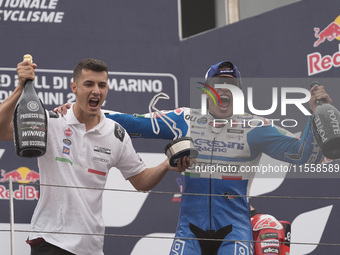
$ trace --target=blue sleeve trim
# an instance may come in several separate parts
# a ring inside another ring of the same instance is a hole
[[[164,139],[173,140],[175,136],[174,134],[163,120],[159,118],[155,118],[159,126],[159,134],[155,134],[152,129],[151,118],[147,117],[144,115],[117,114],[109,114],[105,116],[117,122],[124,127],[124,129],[128,132],[131,137],[151,138],[160,139]],[[182,136],[186,135],[188,131],[188,126],[184,118],[184,113],[182,112],[179,116],[173,112],[170,112],[165,115],[170,118],[176,122],[176,127],[182,131]]]
[[[278,131],[275,127],[270,126],[254,128],[253,130],[248,133],[248,141],[252,151],[261,151],[274,158],[280,160],[294,164],[319,163],[322,157],[322,154],[320,148],[314,138],[313,132],[310,124],[312,120],[309,118],[308,122],[300,140],[289,136],[286,136]]]

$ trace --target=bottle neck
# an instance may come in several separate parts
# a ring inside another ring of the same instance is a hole
[[[324,99],[319,99],[321,100],[316,100],[316,104],[319,105],[321,105],[326,103],[328,102]]]
[[[26,80],[24,88],[25,93],[26,92],[35,92],[33,80]]]

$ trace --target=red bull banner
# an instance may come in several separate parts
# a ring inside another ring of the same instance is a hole
[[[12,177],[12,181],[21,184],[38,183],[40,177],[39,173],[26,167],[18,167],[20,168],[7,172],[1,168],[1,176],[0,183],[8,182],[10,177]],[[13,193],[14,199],[19,200],[38,200],[39,196],[39,187],[37,186],[23,185],[19,185],[17,190],[14,190]],[[0,185],[0,199],[9,199],[9,191],[5,185]]]
[[[331,42],[334,40],[338,41],[338,46],[335,52],[324,56],[319,52],[314,52],[307,55],[308,75],[311,76],[322,72],[326,72],[332,68],[336,68],[340,66],[340,15],[328,25],[324,29],[320,31],[320,27],[315,27],[314,30],[315,31],[314,35],[317,40],[316,40],[313,45],[316,49],[320,44],[327,42]]]

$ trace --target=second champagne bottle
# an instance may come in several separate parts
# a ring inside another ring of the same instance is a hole
[[[45,108],[38,96],[34,88],[34,80],[26,80],[26,82],[22,94],[17,103],[14,113],[13,119],[14,141],[17,155],[23,157],[39,157],[45,154],[47,143],[47,117]],[[31,55],[26,54],[23,61],[28,60],[33,62]]]

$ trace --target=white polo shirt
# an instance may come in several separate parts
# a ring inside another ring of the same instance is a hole
[[[107,118],[101,113],[100,123],[92,129],[86,132],[85,125],[80,123],[73,114],[73,107],[62,117],[48,119],[48,131],[47,150],[46,154],[38,159],[38,163],[40,174],[40,184],[69,186],[73,188],[41,186],[39,200],[31,221],[31,228],[35,233],[30,233],[29,240],[41,237],[50,243],[78,255],[103,255],[103,236],[89,235],[42,233],[38,232],[78,233],[89,234],[104,234],[104,224],[102,216],[102,194],[110,168],[115,167],[120,170],[125,179],[140,173],[147,167],[136,153],[132,145],[130,138],[124,129],[116,122]]]

